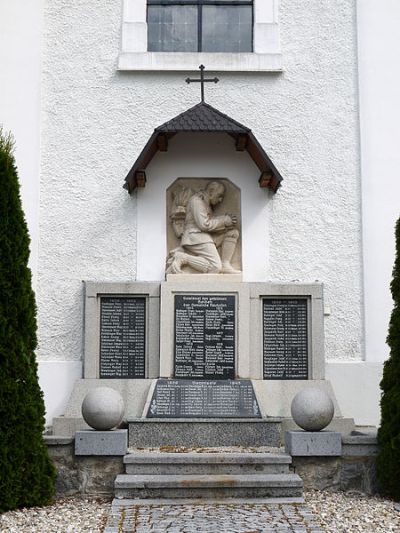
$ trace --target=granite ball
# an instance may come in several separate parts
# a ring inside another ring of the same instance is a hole
[[[313,387],[308,387],[297,393],[292,402],[291,407],[291,411],[292,417],[298,426],[307,431],[320,431],[329,425],[334,415],[334,404],[328,393],[321,389]]]
[[[93,428],[97,430],[109,430],[119,425],[122,420],[124,412],[124,402],[122,397],[119,392],[107,387],[98,387],[88,392],[85,397],[82,404],[82,415],[86,423]]]

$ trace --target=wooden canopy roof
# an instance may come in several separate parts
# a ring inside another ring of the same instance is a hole
[[[269,188],[275,193],[280,186],[282,177],[250,129],[224,114],[205,102],[201,102],[155,129],[152,135],[126,177],[124,186],[130,194],[138,187],[144,187],[146,180],[145,170],[157,151],[168,151],[168,140],[178,133],[191,132],[214,133],[225,133],[234,138],[237,151],[247,151],[261,172],[259,183],[260,187]]]

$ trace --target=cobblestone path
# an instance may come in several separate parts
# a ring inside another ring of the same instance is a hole
[[[104,533],[234,533],[324,533],[315,516],[306,504],[284,504],[239,502],[231,503],[186,503],[182,504],[170,503],[166,504],[160,503],[154,504],[136,503],[132,500],[123,502],[114,500],[111,513]]]

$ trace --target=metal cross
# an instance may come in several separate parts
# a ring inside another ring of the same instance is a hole
[[[204,78],[204,69],[205,69],[204,65],[200,65],[199,68],[201,72],[200,73],[200,79],[196,79],[186,78],[186,83],[191,84],[189,83],[196,82],[200,82],[201,84],[201,102],[204,102],[204,83],[207,82],[211,82],[218,83],[219,81],[218,77],[212,78]]]

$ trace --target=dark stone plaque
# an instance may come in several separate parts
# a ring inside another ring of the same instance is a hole
[[[247,380],[179,380],[158,379],[147,414],[147,418],[257,418],[261,417],[260,411],[251,381]]]
[[[187,295],[175,295],[175,377],[184,378],[227,379],[234,379],[235,375],[235,295],[189,294]]]
[[[146,301],[145,297],[101,297],[100,326],[100,378],[145,378]]]
[[[308,303],[306,298],[263,298],[263,369],[264,379],[308,379],[308,316],[307,311]]]

